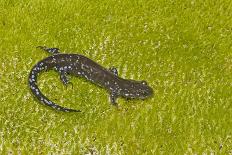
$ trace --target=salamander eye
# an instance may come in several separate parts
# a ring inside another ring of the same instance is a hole
[[[146,81],[142,81],[140,82],[144,85],[147,85],[147,82]]]

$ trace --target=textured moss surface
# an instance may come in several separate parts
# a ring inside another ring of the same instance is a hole
[[[211,153],[232,154],[232,9],[230,0],[181,1],[133,0],[124,1],[108,0],[97,1],[71,0],[23,0],[0,0],[0,7],[0,145],[0,153],[43,154],[53,153],[60,154],[84,154],[88,153],[99,154],[176,154]],[[82,110],[82,113],[67,113],[57,112],[38,103],[31,94],[28,88],[28,74],[33,65],[38,61],[44,58],[49,54],[34,48],[39,45],[45,45],[51,47],[58,47],[65,53],[77,53],[85,55],[106,67],[116,66],[121,77],[148,81],[156,94],[151,98],[143,101],[119,99],[119,111],[109,104],[107,92],[83,79],[71,77],[74,87],[66,87],[60,82],[58,74],[53,71],[46,72],[39,77],[38,83],[40,88],[49,98],[63,106]]]

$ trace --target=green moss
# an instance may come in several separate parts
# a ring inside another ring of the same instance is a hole
[[[0,146],[0,154],[13,153],[29,154],[27,153],[42,154],[54,153],[61,154],[83,154],[87,153],[118,154],[189,154],[214,153],[228,154],[232,153],[232,95],[232,48],[231,44],[232,36],[232,9],[229,0],[209,1],[157,1],[153,0],[141,1],[116,1],[112,0],[94,1],[73,0],[69,1],[51,1],[39,0],[13,1],[1,0],[0,5]],[[62,86],[58,74],[53,71],[42,74],[39,78],[39,86],[46,96],[61,105],[68,107],[82,110],[82,113],[67,113],[57,112],[38,103],[28,89],[28,74],[33,65],[38,61],[48,56],[46,53],[36,49],[37,45],[45,45],[51,47],[58,47],[65,53],[76,53],[83,54],[106,67],[114,66],[118,68],[120,76],[137,80],[146,80],[151,85],[155,92],[154,97],[143,101],[118,99],[120,107],[118,111],[109,104],[107,92],[83,79],[71,77],[74,88]]]

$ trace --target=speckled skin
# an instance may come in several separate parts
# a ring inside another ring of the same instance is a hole
[[[117,69],[115,68],[106,69],[90,59],[82,55],[76,54],[60,54],[58,48],[50,48],[39,46],[38,47],[54,55],[46,58],[37,63],[32,69],[29,75],[29,86],[31,90],[34,95],[40,102],[53,108],[59,111],[70,112],[80,112],[80,110],[69,109],[58,105],[53,102],[46,97],[42,93],[39,89],[37,85],[37,77],[40,72],[44,70],[54,69],[60,73],[60,79],[66,86],[69,82],[67,75],[70,74],[76,76],[83,77],[92,82],[98,85],[107,89],[110,94],[110,100],[112,104],[117,106],[116,100],[118,97],[131,98],[135,98],[144,99],[152,95],[153,91],[151,87],[149,87],[145,81],[138,81],[122,79],[118,75]]]

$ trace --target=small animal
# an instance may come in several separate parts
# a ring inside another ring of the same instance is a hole
[[[146,81],[139,81],[124,79],[119,77],[117,69],[114,67],[107,69],[90,59],[82,55],[78,54],[61,54],[58,48],[49,48],[45,46],[39,46],[37,47],[48,52],[52,55],[38,62],[31,70],[29,76],[29,86],[34,96],[42,103],[46,105],[59,111],[70,112],[80,112],[80,110],[71,109],[63,107],[57,104],[50,100],[45,96],[43,94],[38,87],[37,82],[37,77],[40,72],[49,70],[53,69],[59,72],[60,76],[60,80],[66,85],[71,82],[67,79],[67,74],[69,74],[85,78],[90,81],[98,85],[107,89],[110,95],[110,100],[113,105],[118,106],[116,101],[118,97],[123,97],[129,99],[133,98],[144,99],[152,95],[153,91],[151,87],[149,87]]]

